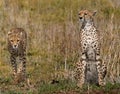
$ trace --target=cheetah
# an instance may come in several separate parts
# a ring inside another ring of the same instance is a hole
[[[8,33],[8,39],[7,37],[8,45],[8,50],[10,54],[10,59],[11,65],[13,69],[13,74],[16,80],[17,79],[18,79],[20,75],[21,77],[21,74],[23,79],[21,80],[25,79],[26,71],[26,53],[27,39],[27,35],[25,31],[23,30],[25,29],[19,28],[15,28],[11,29]],[[16,62],[17,57],[18,57],[20,62],[18,62],[20,63]]]
[[[98,80],[96,80],[91,81],[94,83],[94,82],[95,81],[95,83],[97,83],[102,86],[105,85],[104,79],[106,72],[106,67],[105,63],[103,63],[100,57],[100,45],[99,32],[94,25],[94,17],[96,13],[96,10],[95,12],[91,12],[87,10],[81,10],[78,15],[79,15],[79,19],[82,25],[81,26],[80,39],[81,37],[80,43],[81,41],[81,52],[82,50],[81,60],[78,62],[76,68],[77,66],[77,72],[79,73],[77,73],[79,77],[78,84],[79,87],[82,87],[85,82],[86,79],[91,80],[93,76],[96,79],[98,78]],[[87,72],[90,71],[92,72]]]

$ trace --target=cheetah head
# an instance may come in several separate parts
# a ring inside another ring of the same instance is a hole
[[[95,16],[96,12],[97,11],[91,12],[87,10],[81,10],[78,15],[79,15],[80,22],[83,24],[88,23],[94,22],[93,21],[93,17]]]
[[[8,33],[8,40],[13,49],[17,49],[18,48],[22,38],[22,32],[18,32],[10,31]]]

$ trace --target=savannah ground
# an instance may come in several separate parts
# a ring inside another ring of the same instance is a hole
[[[33,94],[79,94],[119,94],[120,90],[120,31],[120,1],[118,0],[60,0],[1,0],[0,3],[0,44],[0,93],[5,94],[20,94],[24,93]],[[92,11],[97,10],[97,14],[95,17],[95,24],[100,32],[101,51],[101,55],[102,59],[106,62],[107,66],[107,74],[106,78],[107,84],[105,87],[101,87],[91,86],[88,88],[87,86],[82,89],[80,89],[76,86],[76,82],[74,78],[74,74],[75,64],[78,60],[80,56],[80,39],[79,35],[80,31],[80,25],[78,19],[78,12],[82,9],[88,9]],[[12,82],[12,78],[11,74],[12,72],[9,61],[9,54],[7,50],[7,41],[6,43],[7,32],[14,27],[19,27],[24,28],[28,35],[27,61],[27,74],[29,79],[31,83],[31,87],[28,87],[23,84],[15,85]],[[52,84],[50,82],[57,79],[58,83]]]

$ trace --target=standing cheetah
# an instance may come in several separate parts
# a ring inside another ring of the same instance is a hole
[[[77,63],[77,72],[79,73],[77,73],[79,77],[78,76],[79,81],[78,79],[78,85],[80,88],[84,84],[86,79],[92,79],[93,75],[96,80],[98,77],[98,83],[99,85],[103,85],[105,84],[103,78],[104,80],[105,72],[106,74],[106,69],[105,62],[103,65],[101,60],[100,57],[100,48],[99,35],[99,31],[95,29],[94,22],[93,18],[96,13],[97,12],[91,12],[87,10],[81,10],[79,13],[79,17],[81,24],[82,22],[81,31],[81,48],[82,52],[81,61]],[[95,82],[97,83],[97,79]],[[94,82],[93,80],[92,82]],[[87,77],[89,78],[86,78]]]
[[[10,54],[10,61],[13,68],[13,74],[15,78],[16,79],[20,78],[17,76],[19,75],[23,79],[25,78],[26,70],[26,51],[27,39],[27,35],[25,31],[21,28],[15,28],[11,29],[8,33],[8,50]],[[16,62],[17,57],[19,57],[19,61],[21,62]]]

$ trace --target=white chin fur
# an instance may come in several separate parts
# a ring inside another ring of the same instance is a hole
[[[18,49],[18,46],[14,47],[13,45],[13,49],[16,49],[14,50]]]
[[[82,24],[84,21],[84,19],[79,19]]]

